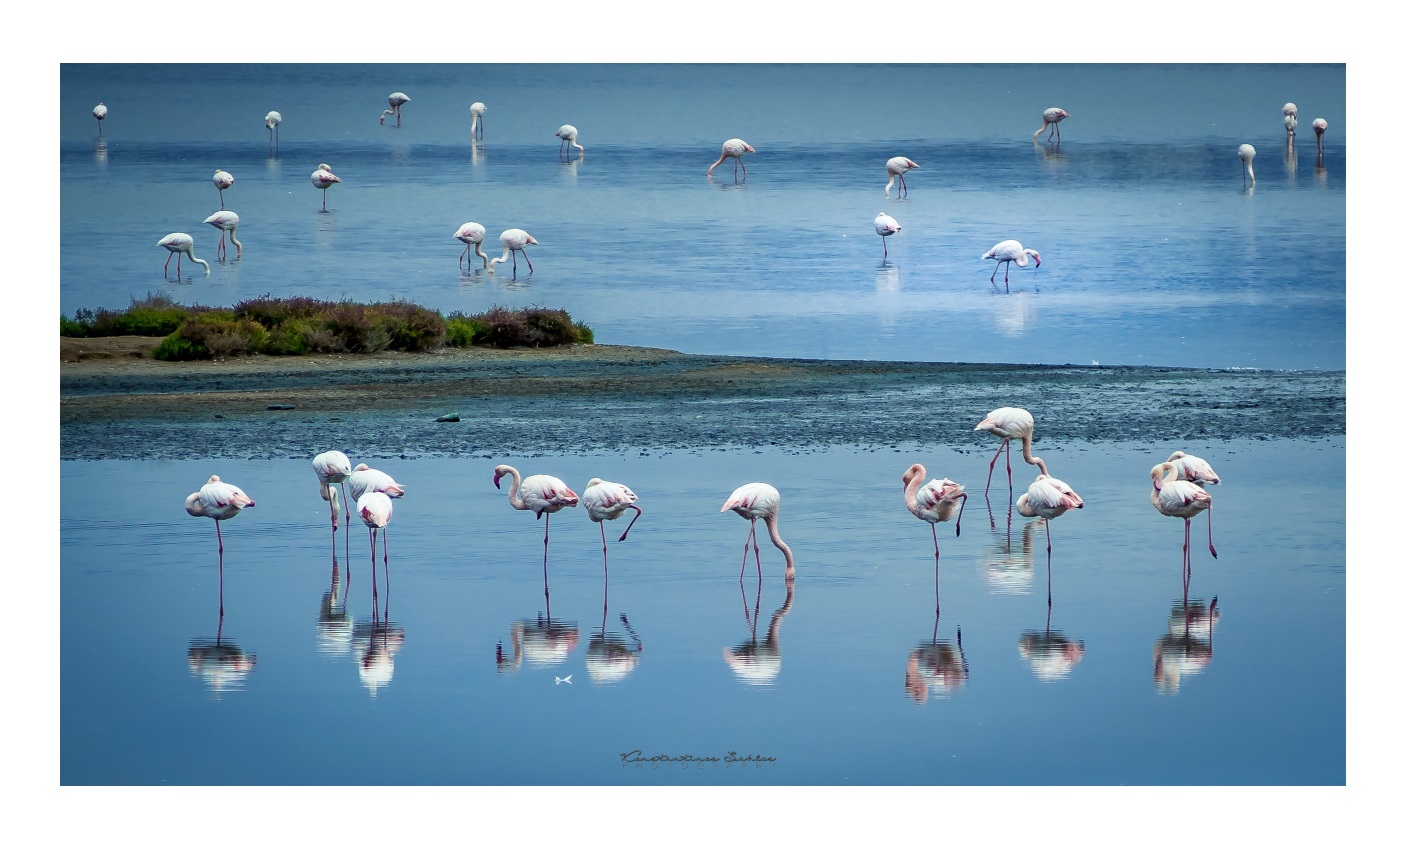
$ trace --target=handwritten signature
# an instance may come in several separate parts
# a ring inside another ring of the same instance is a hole
[[[654,767],[671,764],[696,765],[723,765],[730,766],[740,764],[759,765],[776,763],[776,757],[749,754],[745,756],[739,756],[735,750],[722,757],[714,756],[696,756],[691,754],[675,755],[661,754],[645,756],[641,749],[620,753],[622,767],[647,765]]]

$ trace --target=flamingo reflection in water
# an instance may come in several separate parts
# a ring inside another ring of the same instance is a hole
[[[544,668],[561,665],[566,662],[570,654],[579,644],[579,630],[577,623],[553,619],[548,612],[545,620],[540,612],[535,619],[523,619],[513,622],[510,629],[511,655],[505,654],[501,642],[497,644],[496,659],[498,672],[503,672],[520,669],[525,661],[531,668]]]
[[[1036,630],[1023,632],[1018,641],[1019,651],[1039,680],[1047,682],[1067,678],[1075,665],[1083,659],[1085,646],[1082,640],[1071,640],[1062,633],[1051,629],[1052,606],[1052,555],[1047,550],[1047,617],[1043,632]]]
[[[322,595],[317,623],[318,652],[331,656],[342,656],[351,652],[354,626],[353,619],[347,611],[346,593],[348,585],[334,556],[332,565],[331,584],[329,590]]]
[[[1174,605],[1170,614],[1167,633],[1158,640],[1154,647],[1154,682],[1159,693],[1174,694],[1179,691],[1182,677],[1199,673],[1211,662],[1213,651],[1213,630],[1220,617],[1217,597],[1213,597],[1209,605],[1200,600],[1189,600],[1186,596]]]
[[[740,681],[756,686],[768,686],[774,682],[781,669],[781,651],[779,643],[779,628],[792,609],[794,601],[794,574],[788,574],[785,580],[786,595],[782,605],[773,613],[766,635],[759,641],[757,637],[761,589],[761,579],[758,575],[756,607],[747,618],[751,632],[750,639],[730,649],[724,648],[722,652],[724,659]],[[743,588],[744,613],[747,613],[745,586]]]
[[[594,632],[589,639],[585,655],[586,671],[591,680],[598,683],[613,683],[621,681],[637,668],[642,651],[642,642],[630,624],[625,613],[619,613],[619,620],[628,636],[607,631],[608,611],[608,574],[605,583],[601,625],[599,630]]]
[[[241,690],[245,680],[256,664],[256,655],[244,651],[232,641],[223,637],[223,586],[221,581],[219,597],[219,613],[216,637],[212,639],[204,638],[192,639],[188,647],[187,660],[190,674],[203,679],[217,700],[227,691]]]
[[[363,622],[352,629],[351,639],[353,655],[357,662],[359,678],[374,700],[378,690],[390,684],[394,671],[394,656],[404,646],[405,630],[389,620],[389,591],[388,554],[384,563],[386,575],[386,595],[383,609],[380,601],[376,573],[374,569],[375,555],[373,543],[370,574],[372,581],[372,617],[369,624]],[[388,522],[390,513],[390,499],[381,492],[367,492],[358,502],[359,515],[365,507],[371,517],[362,516],[374,534],[375,524],[380,519],[378,513],[383,511]]]
[[[1034,578],[1034,554],[1037,532],[1043,528],[1043,520],[1037,519],[1026,522],[1023,528],[1019,547],[1014,544],[1012,538],[1012,504],[1008,503],[1004,526],[999,528],[988,502],[988,509],[994,538],[984,560],[984,567],[987,583],[996,594],[1028,594]]]

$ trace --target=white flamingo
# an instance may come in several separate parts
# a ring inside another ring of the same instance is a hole
[[[1241,160],[1243,165],[1244,179],[1242,183],[1254,186],[1255,180],[1252,163],[1256,153],[1255,148],[1251,145],[1246,143],[1239,146],[1238,155]]]
[[[503,248],[502,256],[488,261],[488,267],[491,273],[498,262],[507,262],[511,252],[513,265],[513,271],[516,275],[516,252],[522,252],[531,272],[533,268],[525,249],[527,245],[537,245],[538,241],[522,229],[513,228],[505,230],[500,236],[500,243]]]
[[[106,116],[109,109],[101,102],[93,108],[92,113],[98,123],[100,137],[102,134],[102,123]]]
[[[206,276],[210,275],[210,266],[208,262],[195,256],[193,252],[193,238],[189,233],[176,232],[167,235],[158,242],[156,246],[165,248],[175,256],[178,262],[177,278],[180,278],[181,254],[189,255],[193,262],[201,264],[205,269]],[[163,268],[163,275],[165,275],[169,266],[169,255]]]
[[[486,106],[481,102],[474,102],[470,107],[471,119],[471,138],[479,139],[483,139],[483,115],[486,111]]]
[[[232,519],[244,508],[256,506],[255,502],[239,487],[221,480],[218,475],[212,475],[204,486],[198,491],[189,495],[185,502],[185,510],[193,517],[208,517],[215,520],[219,553],[223,553],[222,538],[219,521]]]
[[[913,463],[902,476],[905,503],[909,511],[917,518],[930,524],[933,536],[935,557],[935,572],[939,566],[940,553],[936,532],[936,524],[950,519],[956,514],[956,535],[960,537],[960,519],[968,496],[962,485],[946,478],[932,480],[923,485],[922,481],[926,476],[926,469],[921,463]]]
[[[747,153],[755,153],[755,149],[742,139],[738,138],[727,139],[723,144],[719,159],[709,167],[707,174],[710,178],[714,170],[726,160],[730,158],[734,160],[734,179],[737,180],[737,169],[741,165],[742,179],[746,180],[746,171],[745,164],[742,159],[743,155]]]
[[[1205,459],[1179,451],[1175,451],[1168,457],[1167,462],[1174,464],[1177,470],[1177,478],[1201,486],[1209,484],[1219,484],[1221,480],[1209,463]]]
[[[323,192],[323,207],[321,212],[328,212],[326,208],[326,190],[333,185],[341,183],[342,179],[331,172],[330,165],[322,162],[311,175],[311,183]]]
[[[639,499],[631,489],[620,483],[608,481],[598,478],[592,478],[583,492],[580,499],[591,521],[597,522],[601,530],[603,552],[607,550],[603,522],[621,517],[628,510],[632,510],[636,513],[617,541],[623,542],[634,524],[643,512],[636,504]]]
[[[391,109],[384,110],[380,117],[380,122],[383,126],[387,116],[394,115],[396,119],[396,126],[399,127],[401,123],[401,107],[406,103],[410,102],[410,98],[402,92],[397,91],[390,94],[387,99]]]
[[[559,149],[559,158],[563,154],[568,144],[574,147],[583,155],[585,150],[577,141],[578,135],[578,131],[576,127],[568,124],[563,124],[554,135],[562,140]]]
[[[1212,502],[1211,495],[1203,488],[1191,482],[1178,478],[1178,468],[1174,462],[1164,462],[1156,465],[1150,470],[1154,488],[1150,494],[1151,502],[1161,515],[1182,518],[1185,522],[1183,557],[1184,582],[1190,579],[1190,531],[1191,519],[1201,512],[1209,510]],[[1210,517],[1208,513],[1208,547],[1213,558],[1219,558],[1211,537]]]
[[[229,173],[218,168],[213,175],[213,182],[220,193],[220,198],[221,210],[225,209],[223,199],[223,191],[231,187],[235,181],[233,176]]]
[[[995,464],[1004,449],[1006,453],[1008,476],[1008,486],[1013,488],[1010,460],[1009,445],[1010,439],[1021,439],[1023,458],[1027,463],[1038,466],[1043,474],[1048,474],[1048,470],[1043,460],[1030,454],[1033,440],[1034,420],[1033,416],[1028,410],[1014,407],[1002,407],[989,412],[987,416],[977,424],[973,431],[987,431],[1003,440],[989,466],[988,480],[985,493],[989,495],[989,488]]]
[[[338,505],[335,493],[330,486],[335,483],[345,492],[345,481],[353,469],[349,458],[341,451],[331,450],[316,455],[312,461],[312,466],[318,478],[322,499],[331,503],[331,517],[332,529],[336,531],[338,524]],[[344,509],[344,517],[349,520],[349,503]]]
[[[1319,158],[1321,159],[1323,152],[1323,137],[1327,127],[1327,123],[1325,119],[1320,117],[1314,119],[1312,126],[1316,136],[1317,145]]]
[[[997,262],[990,279],[994,287],[994,275],[1001,263],[1006,263],[1005,276],[1006,289],[1009,293],[1009,267],[1011,262],[1022,268],[1027,267],[1029,258],[1034,258],[1036,269],[1042,264],[1039,252],[1033,249],[1026,249],[1018,240],[1006,240],[998,243],[980,257],[983,259],[993,259]]]
[[[887,248],[886,241],[887,237],[899,233],[902,229],[901,225],[892,217],[881,211],[876,217],[874,221],[874,225],[876,232],[880,235],[883,240],[884,252],[884,257],[887,258]]]
[[[1290,102],[1284,104],[1282,110],[1284,117],[1284,124],[1289,141],[1292,141],[1296,134],[1297,120],[1297,108],[1294,103]]]
[[[483,259],[485,268],[488,264],[488,257],[481,247],[486,235],[486,228],[481,224],[471,221],[463,224],[454,234],[454,238],[464,243],[465,247],[459,260],[461,267],[465,258],[471,249],[479,257]],[[469,269],[472,270],[472,258],[469,258]]]
[[[368,527],[371,545],[371,558],[374,574],[374,564],[377,532],[385,529],[391,519],[393,508],[391,499],[384,492],[373,491],[363,494],[357,501],[358,515]],[[384,561],[388,562],[388,551],[383,544]]]
[[[1042,472],[1032,483],[1027,492],[1018,499],[1016,506],[1018,512],[1025,517],[1040,517],[1044,519],[1047,535],[1047,554],[1052,550],[1049,525],[1049,521],[1064,514],[1069,508],[1080,509],[1085,505],[1081,497],[1064,482]]]
[[[346,486],[350,493],[352,500],[357,501],[367,492],[381,492],[392,498],[402,498],[405,493],[405,487],[388,474],[362,463],[357,465],[345,479]]]
[[[1043,123],[1041,128],[1034,133],[1033,140],[1038,140],[1039,136],[1048,128],[1050,128],[1050,140],[1056,140],[1060,138],[1058,124],[1071,115],[1066,110],[1056,107],[1052,107],[1045,110],[1042,115]]]
[[[551,515],[564,508],[575,507],[579,502],[579,496],[560,479],[552,475],[538,474],[523,478],[517,469],[509,465],[503,464],[495,467],[493,479],[495,487],[501,489],[501,479],[505,476],[511,477],[511,485],[507,496],[510,504],[515,509],[534,512],[538,519],[545,517],[543,563],[544,593],[550,594],[547,588],[547,558]]]
[[[786,562],[785,578],[789,581],[795,577],[795,565],[792,551],[779,535],[778,522],[780,495],[776,488],[767,483],[755,482],[741,486],[734,491],[721,507],[720,512],[732,511],[751,522],[751,527],[748,538],[744,543],[742,569],[745,575],[747,543],[751,543],[757,559],[758,573],[760,577],[760,558],[754,525],[759,518],[764,520],[773,544],[784,554]]]
[[[264,121],[270,135],[270,143],[275,146],[278,144],[278,133],[277,129],[282,119],[281,114],[276,111],[271,111],[266,114]]]
[[[887,160],[886,167],[888,178],[888,182],[885,188],[885,195],[888,196],[896,180],[899,185],[899,193],[901,197],[907,194],[906,179],[904,175],[911,169],[919,169],[920,165],[906,157],[894,157]]]
[[[227,259],[226,242],[226,236],[237,247],[236,261],[242,257],[242,243],[236,238],[236,230],[240,222],[238,214],[231,211],[221,210],[206,218],[203,222],[220,230],[221,234],[219,243],[217,247],[217,260]]]

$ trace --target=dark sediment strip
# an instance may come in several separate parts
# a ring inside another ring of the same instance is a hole
[[[432,457],[532,455],[724,448],[773,448],[796,453],[838,444],[878,448],[911,445],[989,448],[991,437],[971,430],[989,409],[1011,404],[1036,412],[1036,442],[1191,442],[1344,436],[1345,432],[1345,374],[1341,372],[1284,372],[1133,367],[1073,367],[734,358],[609,347],[580,347],[586,355],[384,360],[368,363],[350,357],[330,366],[241,370],[236,361],[224,369],[142,369],[116,375],[64,374],[61,379],[61,459],[298,458],[336,447],[355,447],[384,456]],[[459,412],[460,423],[434,422],[446,412]]]

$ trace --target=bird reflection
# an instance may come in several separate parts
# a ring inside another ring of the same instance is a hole
[[[986,581],[993,591],[1006,594],[1028,594],[1032,583],[1034,571],[1033,564],[1036,535],[1041,523],[1038,519],[1027,522],[1023,528],[1020,549],[1014,548],[1012,540],[1012,525],[1013,503],[1008,500],[1003,524],[998,527],[996,515],[992,512],[989,499],[987,505],[994,538],[984,560]]]
[[[779,644],[779,630],[782,623],[791,610],[794,600],[794,575],[788,575],[785,580],[786,594],[783,604],[773,614],[764,639],[758,640],[757,635],[761,588],[759,575],[756,605],[747,618],[752,635],[749,640],[730,649],[724,648],[722,653],[725,660],[739,679],[746,683],[759,686],[769,686],[778,676],[781,666],[781,650]],[[739,579],[739,584],[743,591],[744,614],[747,610],[746,588]]]
[[[357,662],[360,680],[374,699],[378,690],[390,684],[394,671],[394,655],[399,652],[405,641],[405,629],[389,621],[389,587],[382,610],[373,558],[371,569],[372,589],[372,616],[370,624],[363,623],[354,627],[351,632],[351,642],[353,654]]]
[[[899,268],[890,266],[885,263],[876,268],[875,289],[877,293],[897,293],[901,291],[901,280]]]
[[[100,136],[95,141],[94,155],[96,164],[100,166],[106,166],[108,159],[108,147],[107,140]]]
[[[352,646],[353,630],[353,620],[346,609],[346,594],[349,587],[349,571],[344,580],[334,555],[332,566],[331,583],[329,590],[322,595],[317,624],[318,640],[318,649],[321,653],[333,656],[341,656],[350,652]]]
[[[946,697],[966,682],[969,672],[962,645],[960,625],[957,629],[955,648],[951,642],[938,640],[940,617],[940,587],[935,592],[935,617],[933,634],[929,640],[915,646],[909,653],[905,669],[905,692],[915,703],[923,704],[930,695]]]
[[[215,639],[201,638],[192,639],[188,647],[187,662],[191,675],[201,677],[218,700],[223,692],[242,689],[244,681],[255,666],[256,655],[245,652],[231,641],[224,638],[222,633],[224,613],[222,584],[221,582],[217,631]]]
[[[613,632],[607,632],[608,609],[608,578],[607,574],[601,626],[590,636],[585,655],[585,667],[591,680],[600,683],[614,683],[622,680],[637,668],[642,650],[642,642],[629,623],[626,614],[619,614],[619,620],[628,636]]]
[[[470,160],[472,165],[476,167],[482,165],[484,161],[484,154],[482,146],[476,141],[471,141]]]
[[[1315,179],[1320,186],[1326,186],[1327,174],[1323,160],[1323,156],[1320,150],[1317,158],[1315,168]]]
[[[553,619],[550,610],[550,599],[544,588],[545,619],[541,612],[534,618],[516,620],[510,627],[511,655],[505,654],[501,641],[496,646],[496,661],[498,671],[502,672],[520,669],[525,660],[533,669],[560,665],[566,661],[570,653],[579,643],[579,629],[576,622]]]
[[[1050,561],[1051,555],[1047,553],[1047,617],[1043,632],[1037,630],[1024,632],[1019,639],[1018,646],[1022,657],[1027,661],[1036,677],[1044,682],[1067,678],[1073,667],[1083,659],[1085,642],[1070,640],[1060,632],[1051,630],[1052,600],[1052,567]],[[1028,531],[1036,522],[1026,526]]]
[[[1291,136],[1287,141],[1284,150],[1284,163],[1286,171],[1291,179],[1296,177],[1297,169],[1297,157],[1293,137]]]
[[[1197,674],[1211,662],[1213,645],[1213,630],[1220,617],[1217,597],[1213,597],[1209,605],[1200,600],[1184,598],[1175,603],[1170,613],[1167,633],[1158,639],[1154,647],[1154,682],[1159,693],[1174,694],[1179,691],[1182,677]]]

